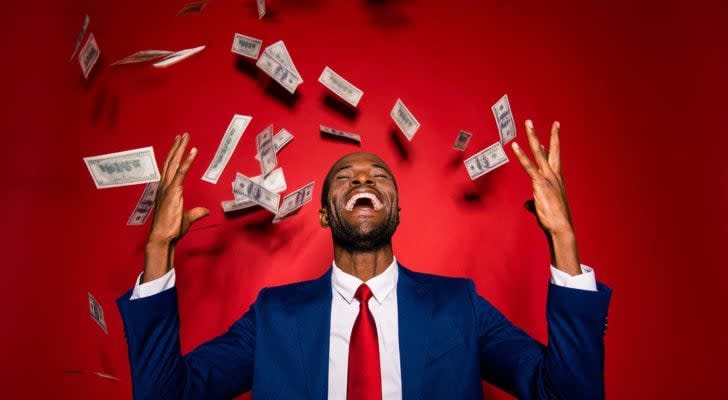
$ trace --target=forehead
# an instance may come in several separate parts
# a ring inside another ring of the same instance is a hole
[[[391,172],[391,170],[387,164],[379,157],[372,153],[358,152],[349,154],[339,159],[332,167],[332,171],[337,171],[349,167],[370,167],[374,166],[383,168]]]

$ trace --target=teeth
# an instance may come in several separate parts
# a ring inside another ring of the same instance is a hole
[[[365,198],[370,199],[372,203],[375,210],[379,210],[383,208],[383,204],[381,202],[376,196],[371,193],[358,193],[353,196],[350,199],[347,203],[345,207],[347,211],[352,211],[358,199]]]

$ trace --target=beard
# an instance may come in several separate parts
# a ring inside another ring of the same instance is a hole
[[[362,232],[358,231],[341,218],[338,214],[334,213],[330,205],[327,206],[327,211],[330,216],[329,223],[334,243],[349,252],[354,253],[372,252],[391,244],[391,239],[399,223],[399,217],[395,204],[384,222],[367,232]]]

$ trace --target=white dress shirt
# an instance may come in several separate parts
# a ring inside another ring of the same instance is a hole
[[[366,281],[374,295],[369,301],[369,308],[376,323],[380,355],[383,400],[398,400],[402,398],[398,326],[397,292],[396,290],[399,270],[396,259],[380,274]],[[332,300],[330,334],[328,393],[328,400],[346,400],[349,342],[352,329],[359,311],[359,302],[353,297],[357,289],[364,282],[352,275],[345,273],[333,261],[332,276]],[[594,269],[581,264],[582,275],[572,276],[551,266],[551,282],[556,285],[575,289],[597,291]],[[172,268],[164,276],[140,285],[141,273],[138,277],[130,299],[133,300],[154,295],[175,286],[175,272]]]

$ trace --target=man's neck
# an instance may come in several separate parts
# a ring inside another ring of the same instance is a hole
[[[343,271],[360,279],[365,282],[383,272],[393,261],[393,254],[391,244],[389,244],[380,249],[369,252],[351,252],[335,244],[334,247],[334,258],[337,266]]]

